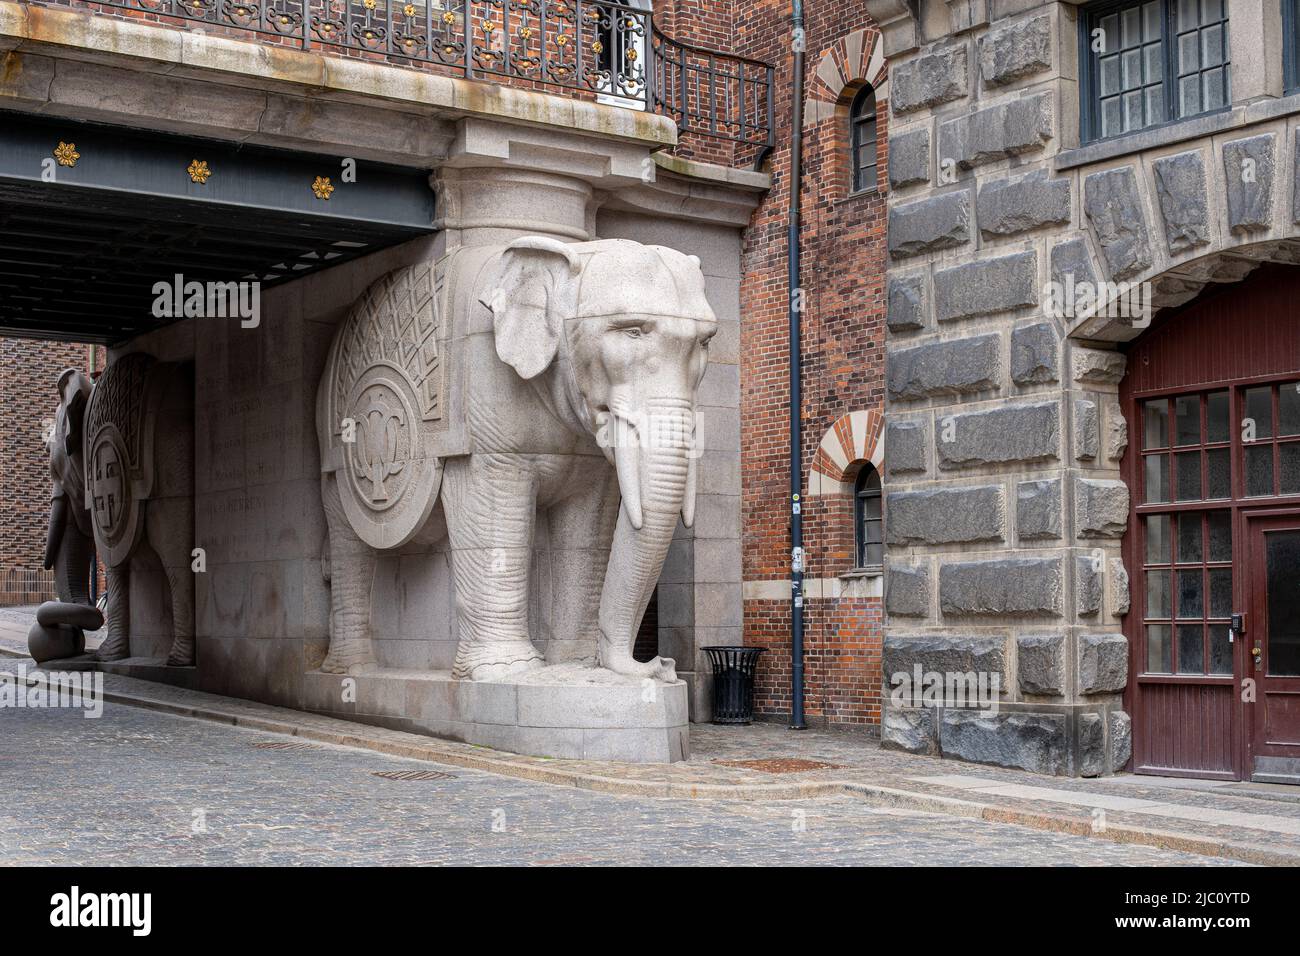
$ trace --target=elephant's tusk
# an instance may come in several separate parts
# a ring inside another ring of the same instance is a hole
[[[626,427],[619,429],[614,439],[614,448],[615,462],[623,503],[633,528],[639,531],[643,525],[640,472],[640,455],[637,447],[635,426],[624,419],[619,419],[619,424]]]
[[[687,467],[681,513],[683,525],[687,528],[692,528],[694,523],[698,473],[698,457],[699,453],[695,446],[696,440],[693,432],[690,445],[687,450]]]

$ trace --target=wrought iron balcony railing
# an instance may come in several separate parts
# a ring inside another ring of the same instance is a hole
[[[198,24],[251,33],[303,49],[317,48],[407,65],[431,65],[470,78],[500,78],[517,85],[574,90],[598,100],[670,115],[682,132],[747,146],[749,156],[773,145],[773,68],[763,62],[692,47],[660,33],[650,13],[620,0],[95,0],[96,6],[140,12],[163,23]]]

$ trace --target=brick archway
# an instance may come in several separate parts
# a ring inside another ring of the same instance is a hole
[[[809,497],[852,493],[852,484],[858,465],[867,461],[880,471],[884,463],[883,412],[878,409],[852,411],[843,415],[824,433],[811,466],[807,493]]]
[[[871,84],[876,92],[877,102],[882,103],[888,98],[887,68],[879,33],[873,29],[863,28],[843,36],[823,51],[815,69],[805,97],[804,126],[808,128],[835,115],[844,98],[845,91],[866,82]]]

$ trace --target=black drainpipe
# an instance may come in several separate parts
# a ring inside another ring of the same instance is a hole
[[[800,313],[803,306],[800,283],[800,208],[805,37],[802,0],[792,0],[793,81],[792,138],[788,224],[788,294],[790,349],[790,472],[792,600],[791,635],[791,729],[804,730],[803,596],[802,481],[801,443],[801,334]]]

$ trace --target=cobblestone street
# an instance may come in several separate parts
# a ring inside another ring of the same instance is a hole
[[[846,864],[867,865],[1213,865],[1229,861],[917,811],[875,808],[853,798],[764,803],[627,797],[542,784],[212,724],[109,703],[101,719],[85,719],[75,710],[0,710],[0,785],[6,797],[0,815],[0,864],[497,864],[736,865]],[[382,771],[434,771],[453,775],[443,779],[393,780],[372,775]]]

